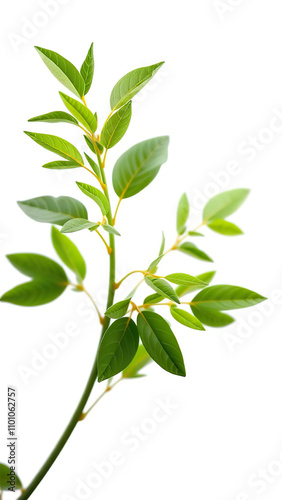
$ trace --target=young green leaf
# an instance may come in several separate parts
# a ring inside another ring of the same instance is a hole
[[[212,272],[208,272],[195,276],[203,283],[201,284],[195,284],[181,285],[177,286],[175,290],[179,298],[180,297],[181,297],[188,293],[196,291],[206,287],[208,285],[209,285],[213,278],[215,274],[215,271],[210,271]]]
[[[95,133],[97,126],[97,115],[93,115],[93,114],[85,105],[63,93],[59,92],[60,95],[66,107],[75,118],[91,133]]]
[[[102,130],[100,140],[102,145],[107,149],[109,149],[116,145],[122,138],[125,134],[127,130],[130,123],[132,110],[131,101],[126,104],[113,115],[111,117],[105,124]]]
[[[203,282],[199,278],[183,273],[174,273],[169,275],[165,276],[165,279],[170,282],[179,285],[185,285],[183,286],[192,285],[197,285],[203,287],[208,284]]]
[[[206,222],[211,222],[217,219],[224,219],[236,211],[240,207],[247,197],[249,193],[249,189],[234,189],[219,194],[215,196],[209,200],[204,208],[203,215],[203,220]]]
[[[197,307],[191,306],[192,311],[195,316],[205,325],[218,328],[224,327],[231,324],[235,321],[231,316],[216,310],[205,307],[200,307],[202,306]]]
[[[149,82],[164,63],[163,61],[159,63],[151,66],[139,68],[128,73],[123,77],[119,80],[112,90],[110,99],[111,109],[117,109],[124,105],[130,100]]]
[[[75,219],[68,220],[63,226],[61,230],[61,233],[70,233],[75,232],[86,229],[90,229],[94,231],[94,230],[98,228],[100,224],[93,222],[89,221],[88,219],[80,218],[73,218]]]
[[[177,295],[174,290],[168,282],[163,279],[159,278],[155,278],[146,276],[145,281],[148,286],[149,286],[159,294],[173,301],[173,302],[180,303],[179,299]]]
[[[100,169],[96,162],[86,153],[84,153],[85,156],[89,164],[93,171],[97,176],[100,180],[101,177],[101,174]]]
[[[187,327],[197,330],[205,330],[205,329],[201,322],[195,317],[186,311],[178,308],[174,306],[173,305],[170,309],[171,314],[175,320]]]
[[[241,229],[236,225],[223,219],[217,219],[207,224],[208,227],[214,231],[220,234],[228,236],[233,236],[242,235],[243,233]]]
[[[28,120],[28,122],[39,122],[58,123],[62,122],[69,123],[75,125],[79,125],[76,119],[68,113],[60,111],[56,111],[34,117]]]
[[[96,155],[96,152],[94,147],[93,142],[87,135],[84,135],[84,138],[87,145],[92,152]]]
[[[208,261],[209,262],[213,262],[213,260],[204,252],[197,247],[197,246],[190,242],[186,242],[177,247],[178,250],[191,256],[200,260]]]
[[[175,375],[184,376],[186,375],[183,357],[177,341],[168,323],[159,315],[151,311],[145,311],[138,314],[137,321],[138,331],[144,346],[151,358],[165,370]]]
[[[193,299],[192,303],[194,307],[206,307],[220,311],[238,309],[253,306],[267,299],[257,293],[241,287],[228,285],[215,285],[206,288],[198,293]]]
[[[62,294],[67,286],[50,280],[33,280],[31,281],[15,287],[9,291],[4,294],[0,299],[0,301],[22,306],[30,307],[43,305],[51,302],[58,298]]]
[[[61,160],[63,161],[54,161],[47,163],[42,166],[43,168],[60,170],[77,168],[81,167],[81,165],[80,165],[74,161],[67,161]]]
[[[101,210],[103,215],[107,214],[109,210],[109,203],[105,195],[100,191],[96,188],[90,185],[84,183],[78,182],[76,182],[77,185],[82,192],[87,196],[97,203]]]
[[[44,148],[52,152],[57,154],[65,159],[74,161],[83,166],[83,160],[77,148],[67,141],[59,137],[52,135],[36,133],[29,132],[25,131],[25,134],[29,136],[32,139],[38,144]]]
[[[58,255],[64,263],[67,266],[75,273],[77,278],[79,282],[83,281],[86,275],[86,265],[84,260],[82,256],[74,243],[66,236],[61,233],[58,229],[53,226],[51,232],[52,242],[55,249]]]
[[[43,61],[51,72],[59,81],[62,84],[72,92],[79,97],[83,97],[85,90],[85,86],[84,79],[74,65],[66,59],[57,53],[53,51],[39,47],[35,47]]]
[[[10,475],[11,471],[10,467],[9,467],[2,463],[0,463],[0,492],[3,491],[8,491],[11,487],[10,480]],[[17,474],[16,473],[14,477],[15,483],[15,490],[18,490],[22,488],[22,484]]]
[[[145,375],[146,374],[141,374],[139,373],[145,366],[151,362],[152,362],[152,358],[151,358],[142,344],[139,344],[139,346],[136,354],[134,358],[130,364],[128,366],[123,372],[122,376],[124,379],[137,378],[144,377]]]
[[[113,234],[117,236],[121,236],[119,232],[112,226],[108,224],[102,224],[103,229],[107,232],[111,234]]]
[[[93,46],[93,42],[90,47],[86,57],[82,65],[80,70],[80,74],[82,75],[85,85],[84,95],[85,95],[89,92],[92,82],[94,74],[94,61]]]
[[[118,319],[111,324],[104,334],[100,343],[98,354],[98,381],[100,382],[114,376],[126,368],[132,360],[137,352],[139,341],[139,337],[137,327],[132,319],[126,317]]]
[[[115,192],[121,199],[130,197],[138,193],[150,184],[156,176],[160,169],[163,163],[167,161],[169,138],[165,136],[147,140],[137,144],[125,152],[117,161],[113,170],[113,184]]]
[[[164,296],[157,293],[153,294],[152,294],[146,297],[143,302],[145,304],[153,304],[158,303],[164,300],[165,298]]]
[[[156,259],[153,261],[152,261],[147,270],[153,274],[155,274],[158,268],[158,265],[162,259],[164,255],[165,243],[165,237],[163,232],[162,235],[162,240],[161,245],[157,259]]]
[[[118,319],[124,316],[127,312],[131,299],[132,298],[128,298],[128,299],[123,300],[116,303],[106,310],[105,315],[113,319]]]
[[[188,199],[186,194],[184,193],[180,198],[177,210],[177,231],[179,235],[183,234],[186,229],[186,223],[189,216],[189,204]]]
[[[55,281],[59,283],[68,281],[66,274],[62,267],[50,258],[38,254],[26,253],[21,253],[19,254],[13,254],[7,255],[7,258],[10,262],[18,271],[27,276],[36,279],[43,279]]]
[[[204,237],[204,234],[201,233],[196,231],[189,231],[188,234],[189,236],[198,237]]]
[[[63,196],[56,198],[49,196],[42,196],[24,201],[18,202],[19,207],[22,209],[24,213],[35,221],[60,225],[64,225],[68,220],[76,218],[82,218],[87,219],[88,215],[85,206],[79,201],[73,198]]]

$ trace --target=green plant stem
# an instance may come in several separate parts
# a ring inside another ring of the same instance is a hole
[[[91,393],[98,375],[97,364],[97,354],[88,380],[84,391],[75,411],[72,416],[66,428],[58,442],[49,456],[39,471],[31,482],[21,495],[18,500],[27,500],[32,494],[49,470],[61,452],[81,418],[83,411]],[[107,307],[108,308],[113,304],[115,291],[115,238],[113,234],[109,234],[109,239],[112,251],[109,257],[110,262]],[[108,327],[110,322],[110,318],[105,317],[100,339]],[[105,186],[106,184],[106,179],[104,169],[101,168],[101,173]],[[109,223],[112,224],[112,214],[110,209],[108,216]],[[109,201],[109,195],[107,187],[105,189],[105,194]],[[101,160],[100,155],[98,155],[99,164],[101,165]]]

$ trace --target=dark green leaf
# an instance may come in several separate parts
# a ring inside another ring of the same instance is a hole
[[[0,463],[0,491],[8,491],[12,484],[8,483],[10,476],[9,474],[11,470],[10,467],[9,467],[4,464]],[[22,483],[16,473],[14,477],[15,481],[15,490],[21,489],[22,487]]]
[[[207,224],[209,228],[218,233],[224,235],[229,236],[233,236],[242,235],[243,233],[241,229],[236,225],[230,222],[226,221],[222,219],[217,219]]]
[[[28,120],[30,122],[44,122],[55,123],[64,122],[76,125],[78,125],[78,123],[76,119],[68,113],[60,111],[54,111],[56,112],[52,112],[37,116]]]
[[[132,361],[124,371],[123,369],[123,375],[122,373],[123,378],[139,378],[145,376],[144,374],[140,374],[139,372],[148,364],[153,361],[152,360],[152,359],[147,352],[142,344],[140,344],[138,348],[137,352],[133,360]]]
[[[57,229],[53,225],[51,234],[52,238],[53,245],[57,253],[61,259],[76,275],[79,282],[83,281],[86,275],[86,265],[84,260],[82,256],[76,246],[68,237],[64,235]]]
[[[94,72],[94,61],[93,46],[93,42],[90,47],[86,57],[81,67],[80,72],[82,76],[85,83],[85,88],[84,95],[86,95],[89,91],[92,83]]]
[[[197,247],[193,243],[189,242],[186,242],[177,247],[179,251],[180,251],[200,260],[208,261],[209,262],[213,262],[213,260],[204,252]]]
[[[188,199],[186,194],[184,193],[180,198],[177,210],[177,231],[179,235],[183,234],[186,228],[186,224],[189,214],[189,204]]]
[[[25,214],[34,220],[40,222],[62,225],[64,225],[68,220],[76,218],[82,218],[87,219],[88,215],[85,206],[79,201],[73,198],[63,196],[56,198],[49,196],[44,196],[18,202],[18,204]]]
[[[94,187],[90,185],[84,183],[78,182],[76,182],[77,185],[82,192],[89,197],[94,201],[97,203],[101,210],[103,215],[107,214],[109,210],[109,203],[106,197],[101,191]]]
[[[211,222],[217,219],[224,219],[236,211],[240,207],[247,197],[249,193],[249,189],[234,189],[219,194],[215,196],[209,200],[204,208],[203,215],[203,220],[206,222]]]
[[[111,109],[117,109],[124,105],[130,100],[149,82],[164,63],[162,62],[151,66],[139,68],[128,73],[123,77],[119,80],[112,90],[110,99]]]
[[[182,354],[177,341],[168,323],[159,315],[151,311],[144,311],[138,315],[137,321],[138,329],[142,342],[150,357],[165,370],[176,375],[185,376],[185,368]]]
[[[97,128],[97,115],[93,115],[93,114],[85,105],[63,93],[59,92],[60,95],[66,107],[75,118],[91,133],[95,132]]]
[[[109,149],[116,145],[122,138],[126,132],[130,123],[131,117],[131,101],[126,104],[113,115],[109,119],[105,124],[102,130],[100,140],[102,145],[107,149]]]
[[[121,318],[113,322],[103,335],[99,348],[98,355],[98,381],[100,382],[117,374],[126,368],[132,360],[137,352],[139,341],[138,329],[132,319],[125,317],[126,318]]]
[[[134,146],[125,152],[117,161],[114,167],[113,174],[113,184],[116,194],[121,198],[128,198],[138,193],[151,183],[159,171],[162,164],[166,162],[168,153],[168,148],[169,138],[165,136],[144,141]]]
[[[200,321],[192,315],[186,311],[173,306],[170,309],[171,314],[175,320],[187,327],[197,330],[205,330],[205,329]]]
[[[198,279],[201,280],[202,284],[198,284],[182,285],[177,286],[175,291],[180,298],[181,297],[186,294],[192,292],[199,290],[207,286],[212,280],[215,274],[215,270],[210,272],[204,273],[197,276]]]
[[[43,61],[51,72],[59,81],[61,83],[71,91],[79,97],[83,97],[85,89],[84,79],[74,65],[66,59],[55,52],[39,47],[35,47]]]
[[[100,224],[93,222],[89,221],[88,219],[80,218],[77,218],[69,220],[62,226],[61,233],[70,233],[75,232],[86,229],[90,229],[94,230],[98,228]]]
[[[165,276],[165,279],[170,282],[179,285],[183,285],[185,286],[190,285],[199,285],[203,287],[208,284],[203,282],[199,278],[183,273],[174,273],[169,275]]]
[[[113,319],[117,319],[123,317],[127,312],[131,299],[132,298],[128,298],[128,299],[123,300],[116,303],[106,310],[105,315]]]
[[[63,161],[55,161],[47,163],[43,165],[43,168],[54,169],[60,170],[63,169],[67,169],[78,168],[82,165],[80,165],[74,161],[67,161],[61,160]]]
[[[168,282],[163,279],[159,278],[154,278],[146,276],[145,281],[148,286],[149,286],[159,294],[177,303],[180,303],[179,299],[174,290]]]
[[[53,135],[34,133],[25,131],[25,133],[37,143],[44,148],[48,150],[57,154],[65,159],[69,160],[73,160],[78,163],[83,165],[83,160],[77,148],[67,141],[59,137]]]
[[[121,236],[119,232],[112,226],[107,224],[102,224],[103,229],[109,233],[117,236]]]

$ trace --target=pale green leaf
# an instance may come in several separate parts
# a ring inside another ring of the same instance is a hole
[[[112,226],[108,224],[102,224],[103,229],[107,232],[109,233],[117,236],[121,236],[119,232]]]
[[[96,174],[99,179],[101,178],[101,174],[100,169],[96,162],[86,153],[84,153],[87,160],[94,173]]]
[[[208,261],[209,262],[213,262],[213,260],[204,252],[197,247],[197,246],[190,242],[186,242],[177,247],[178,250],[191,256],[200,260]]]
[[[182,285],[177,286],[175,290],[178,296],[181,297],[186,294],[189,293],[199,290],[206,287],[212,280],[215,274],[215,271],[210,271],[212,272],[207,272],[196,276],[202,283],[198,284],[194,284]]]
[[[88,219],[82,218],[73,218],[75,219],[68,220],[63,226],[61,230],[61,233],[69,233],[76,232],[81,230],[88,229],[94,230],[98,228],[100,224],[93,222],[89,221]]]
[[[60,111],[54,111],[56,112],[51,112],[41,115],[35,117],[28,120],[28,122],[39,122],[58,123],[63,122],[72,124],[77,125],[78,125],[78,123],[76,119],[68,113]]]
[[[109,203],[105,195],[98,189],[90,185],[80,182],[76,182],[76,183],[79,188],[84,194],[92,199],[99,206],[101,210],[103,215],[106,215],[109,211]]]
[[[87,219],[88,215],[85,206],[79,201],[73,198],[63,196],[56,198],[50,196],[42,196],[24,201],[18,202],[18,204],[25,214],[34,220],[40,222],[62,225],[64,225],[68,220],[76,218],[82,218]]]
[[[197,330],[205,330],[205,329],[201,322],[195,317],[186,311],[173,306],[170,309],[171,314],[175,320],[187,327]]]
[[[138,373],[145,367],[145,366],[151,362],[152,362],[152,358],[151,358],[142,344],[140,344],[138,348],[137,352],[131,363],[128,366],[123,372],[122,377],[125,379],[135,378],[139,378],[144,376],[146,375]]]
[[[177,295],[174,290],[168,282],[163,279],[159,278],[155,278],[146,276],[145,281],[147,285],[151,287],[154,291],[163,296],[177,303],[180,303],[179,299]]]
[[[60,160],[58,161],[54,161],[47,163],[42,166],[43,168],[59,170],[70,169],[82,167],[80,165],[74,161],[68,161]]]
[[[126,132],[130,123],[131,117],[131,101],[126,104],[113,115],[109,119],[105,124],[102,130],[100,140],[101,144],[107,149],[109,149],[116,145],[122,138]]]
[[[79,282],[83,281],[86,275],[86,265],[84,260],[81,254],[74,243],[66,236],[53,226],[51,234],[52,238],[52,242],[55,249],[58,255],[64,263],[67,266],[75,273]]]
[[[44,148],[52,152],[57,154],[65,159],[69,160],[73,160],[78,163],[83,165],[83,160],[77,148],[67,141],[59,137],[52,135],[36,133],[29,132],[25,131],[25,134],[29,136],[32,139],[38,144]]]
[[[189,216],[189,204],[188,199],[186,194],[184,193],[181,197],[178,204],[177,213],[177,231],[179,235],[183,234],[186,228],[186,223]]]
[[[203,306],[221,311],[237,309],[248,307],[258,304],[267,299],[257,293],[241,287],[228,285],[213,285],[215,286],[210,286],[199,292],[193,299],[192,304],[196,307]]]
[[[174,273],[165,276],[165,279],[170,282],[179,285],[185,285],[183,286],[192,285],[197,285],[203,287],[208,284],[203,282],[199,278],[191,276],[191,275],[183,273]]]
[[[92,82],[94,74],[94,61],[93,46],[93,42],[90,47],[86,57],[81,67],[80,72],[82,76],[85,83],[85,87],[84,94],[85,95],[89,92]]]
[[[93,114],[86,106],[75,99],[61,92],[59,93],[66,107],[75,118],[88,130],[91,134],[96,132],[97,127],[97,115],[93,115]]]
[[[214,231],[220,234],[228,236],[233,236],[242,235],[243,233],[241,229],[236,225],[223,219],[217,219],[207,224],[208,227]]]
[[[210,199],[207,203],[204,208],[203,215],[203,220],[206,222],[211,222],[217,219],[224,219],[236,211],[240,207],[247,197],[249,193],[249,189],[234,189],[219,194]]]

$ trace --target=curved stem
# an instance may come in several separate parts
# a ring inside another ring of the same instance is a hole
[[[52,466],[64,447],[81,418],[83,414],[83,411],[91,393],[98,375],[97,362],[97,353],[96,355],[93,366],[85,388],[80,400],[66,428],[58,442],[49,456],[39,471],[29,485],[21,495],[18,500],[27,500],[32,494]],[[110,244],[112,251],[110,255],[109,285],[108,290],[107,308],[109,308],[113,303],[115,291],[115,238],[113,234],[110,234]],[[109,326],[110,318],[105,317],[104,323],[102,328],[101,337]],[[108,214],[108,218],[110,225],[112,222],[112,218],[111,207]],[[104,171],[102,171],[103,182],[106,184],[106,180]],[[107,187],[105,188],[105,194],[109,201],[109,196]],[[101,165],[101,160],[100,155],[98,155],[99,165]]]

